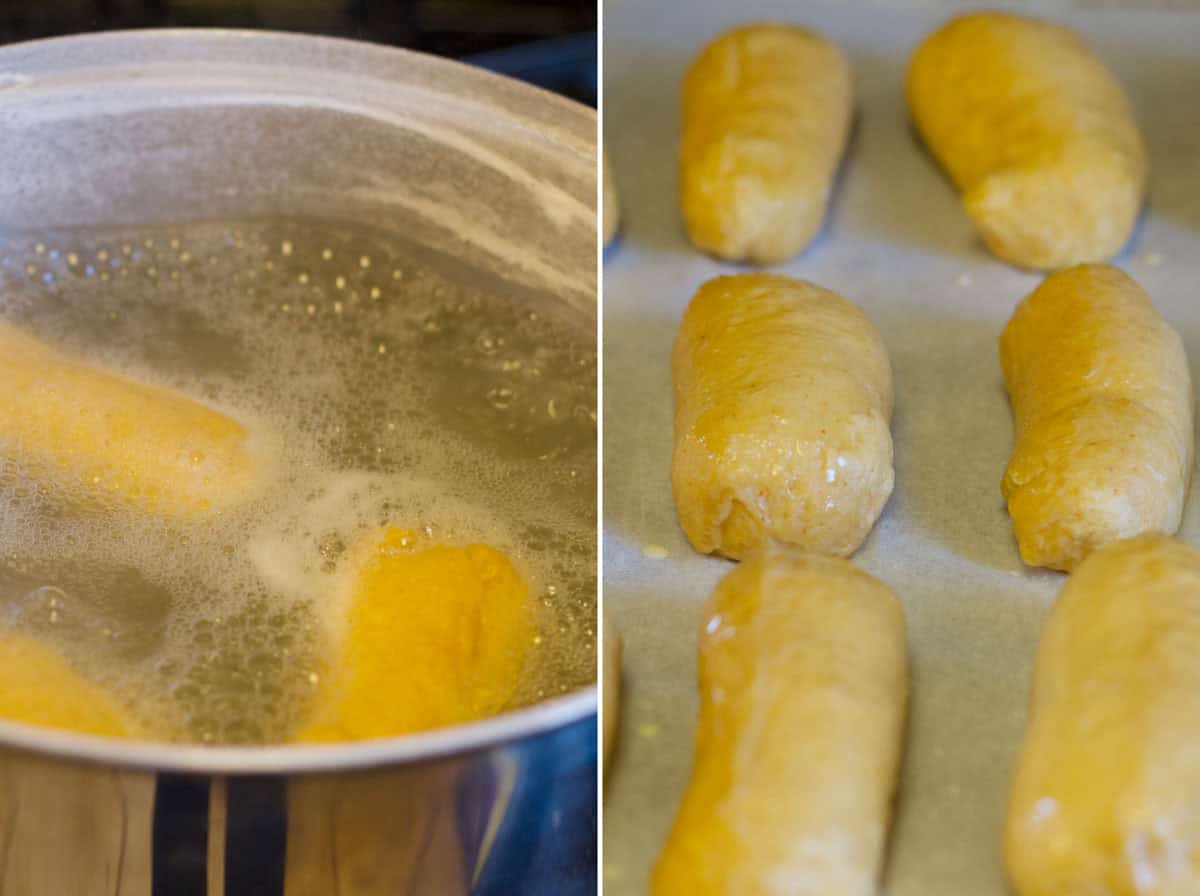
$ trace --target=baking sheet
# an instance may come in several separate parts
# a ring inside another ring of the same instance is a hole
[[[1023,730],[1028,676],[1042,620],[1064,577],[1020,564],[998,485],[1011,448],[1011,420],[999,369],[997,339],[1014,306],[1040,279],[990,259],[978,242],[953,190],[912,135],[903,100],[903,70],[910,48],[948,15],[950,4],[839,3],[607,0],[604,21],[604,136],[623,198],[623,236],[606,252],[604,267],[604,601],[625,640],[625,691],[618,746],[606,788],[603,881],[607,896],[642,894],[687,780],[696,712],[695,665],[699,607],[730,563],[694,554],[677,525],[670,492],[671,418],[669,351],[683,306],[703,280],[738,268],[693,252],[684,239],[678,214],[675,154],[678,123],[678,86],[688,61],[710,36],[742,20],[773,18],[813,25],[848,50],[857,76],[857,122],[824,234],[800,259],[773,268],[832,288],[861,305],[880,329],[891,354],[897,397],[895,417],[896,489],[872,535],[854,559],[899,592],[907,612],[912,670],[909,730],[885,886],[892,896],[999,896],[1006,893],[999,843],[1010,769]],[[1079,29],[1126,83],[1148,142],[1152,171],[1149,206],[1130,245],[1116,261],[1145,287],[1186,340],[1194,380],[1200,380],[1200,16],[1180,13],[1059,10],[1051,15]],[[1180,537],[1200,545],[1200,514],[1192,494]]]

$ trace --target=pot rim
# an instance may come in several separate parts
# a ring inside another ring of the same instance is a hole
[[[128,72],[142,65],[180,64],[180,52],[189,50],[207,60],[266,67],[285,65],[318,73],[335,69],[357,76],[398,81],[405,69],[460,84],[466,101],[493,107],[532,136],[579,156],[595,155],[594,110],[540,88],[457,61],[352,39],[248,29],[165,28],[61,36],[18,43],[0,48],[0,102],[41,86],[38,79],[47,75],[57,89],[86,75],[89,70],[119,67]],[[0,719],[0,747],[70,759],[136,769],[204,774],[281,774],[333,771],[401,763],[413,763],[509,744],[598,716],[598,687],[594,684],[532,705],[481,720],[404,736],[327,744],[299,745],[212,746],[101,737]],[[528,107],[543,106],[562,119],[553,123],[521,115],[512,108],[513,100]],[[246,48],[252,43],[265,50],[250,59]],[[585,132],[592,121],[591,147]],[[203,81],[203,70],[197,70],[197,81]]]
[[[189,49],[217,54],[224,50],[224,62],[246,63],[240,51],[249,44],[274,45],[283,53],[293,52],[288,65],[318,71],[329,67],[327,59],[311,52],[320,47],[334,56],[333,64],[357,61],[351,72],[382,78],[404,66],[424,68],[462,82],[473,81],[478,88],[491,93],[493,99],[502,95],[522,95],[541,103],[558,106],[562,111],[597,119],[596,109],[541,87],[458,60],[354,38],[269,29],[176,26],[157,28],[121,29],[91,33],[61,35],[11,43],[0,47],[0,66],[30,69],[39,73],[80,70],[89,66],[80,65],[79,49],[92,51],[86,58],[93,66],[98,64],[125,67],[139,63],[178,63],[178,49]],[[0,69],[0,90],[24,87],[34,79],[24,71]],[[130,44],[139,45],[136,57],[128,54]],[[370,62],[387,71],[370,71]],[[558,142],[551,134],[543,134],[549,141]],[[259,58],[253,64],[268,65]]]
[[[497,747],[560,729],[597,715],[598,689],[593,685],[533,705],[477,721],[403,736],[326,744],[287,744],[244,746],[211,746],[125,739],[83,734],[0,719],[0,746],[64,758],[135,769],[206,774],[282,774],[326,772],[432,760],[456,754]]]

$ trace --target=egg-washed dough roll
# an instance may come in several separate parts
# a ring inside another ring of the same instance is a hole
[[[620,215],[619,195],[609,160],[606,153],[602,157],[603,164],[602,175],[604,246],[609,245],[615,237],[619,229]]]
[[[807,29],[781,24],[753,24],[729,30],[709,44],[691,65],[683,87],[681,151],[681,207],[689,238],[699,248],[721,258],[767,264],[786,260],[804,249],[821,227],[835,174],[846,144],[852,112],[852,76],[849,63],[838,48]]]
[[[122,708],[98,685],[83,677],[54,649],[30,636],[9,631],[0,634],[0,719],[75,731],[80,733],[118,737],[134,737],[135,727]]]
[[[1014,414],[1015,448],[1001,485],[1024,562],[1068,571],[1098,545],[1148,531],[1175,532],[1179,526],[1193,458],[1193,400],[1189,372],[1180,337],[1154,308],[1145,292],[1122,271],[1106,265],[1085,265],[1052,274],[1020,304],[1001,336],[1001,361]]]
[[[907,653],[903,611],[892,591],[845,560],[773,547],[751,558],[724,577],[706,606],[700,636],[699,674],[701,705],[691,778],[673,828],[653,875],[654,896],[753,896],[757,894],[820,894],[824,896],[867,896],[874,893],[884,848],[901,751],[907,695]]]
[[[366,545],[353,578],[346,616],[333,640],[333,657],[321,674],[308,721],[296,737],[302,741],[341,741],[406,734],[486,717],[506,709],[517,692],[536,633],[529,589],[508,557],[489,546],[430,544],[408,531],[390,526]]]
[[[621,692],[621,679],[622,643],[619,633],[606,613],[604,619],[603,642],[603,750],[606,775],[608,770],[608,762],[616,738],[620,708]]]
[[[1200,892],[1200,768],[1195,749],[1200,739],[1200,551],[1160,534],[1148,534],[1099,548],[1082,562],[1062,589],[1043,631],[1033,677],[1028,731],[1016,765],[1005,832],[1005,863],[1019,896],[1181,896]]]
[[[30,476],[54,485],[65,502],[131,507],[171,515],[185,515],[219,510],[243,498],[253,487],[258,467],[248,448],[248,434],[241,424],[175,391],[138,382],[74,360],[0,320],[0,462],[17,463]]]
[[[864,541],[893,488],[892,443],[889,427],[893,399],[890,364],[878,332],[860,309],[834,293],[804,281],[776,275],[748,274],[713,279],[700,288],[685,312],[674,346],[675,442],[672,475],[675,501],[682,528],[695,549],[737,559],[767,541],[793,544],[822,553],[848,556]]]
[[[1076,34],[1062,26],[1007,13],[983,12],[958,16],[928,37],[914,53],[908,70],[907,95],[912,117],[925,142],[962,193],[965,207],[992,254],[1025,268],[1048,269],[1108,259],[1121,249],[1135,225],[1148,176],[1145,148],[1126,97],[1114,77]]]

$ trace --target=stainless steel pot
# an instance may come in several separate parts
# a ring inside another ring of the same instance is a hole
[[[587,324],[596,321],[596,118],[591,111],[543,92],[450,62],[353,42],[251,32],[143,31],[37,42],[0,49],[0,236],[31,229],[138,224],[263,215],[306,215],[383,224],[528,301],[563,302]],[[429,894],[580,894],[596,892],[596,690],[589,688],[493,719],[416,736],[343,745],[291,747],[202,747],[113,741],[0,722],[0,894],[16,896],[217,896]]]

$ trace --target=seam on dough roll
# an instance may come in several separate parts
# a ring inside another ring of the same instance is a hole
[[[789,25],[765,23],[734,28],[709,43],[692,64],[684,80],[680,155],[681,207],[689,238],[698,248],[724,259],[769,263],[782,261],[800,252],[820,230],[837,168],[845,148],[852,112],[852,76],[849,63],[839,49],[809,30]]]
[[[0,320],[0,379],[5,387],[0,393],[0,460],[23,465],[31,477],[58,486],[66,503],[127,506],[170,515],[185,515],[217,511],[245,499],[255,488],[260,475],[258,459],[250,452],[248,432],[240,423],[173,390],[146,384],[76,361]]]
[[[656,866],[652,887],[655,896],[730,896],[810,893],[825,896],[868,896],[875,893],[901,754],[907,695],[907,655],[904,616],[899,601],[886,586],[844,560],[771,547],[740,564],[721,581],[705,607],[700,633],[699,675],[701,706],[691,777],[671,833]]]
[[[1004,838],[1006,866],[1018,896],[1181,896],[1200,892],[1200,765],[1195,758],[1200,732],[1200,551],[1164,535],[1148,534],[1099,548],[1082,562],[1063,587],[1042,632],[1033,677],[1028,730],[1015,767]]]
[[[1126,274],[1108,265],[1085,265],[1061,271],[1046,278],[1017,308],[1000,340],[1001,363],[1014,414],[1015,444],[1002,484],[1023,561],[1032,565],[1070,571],[1092,548],[1147,531],[1174,533],[1180,524],[1193,458],[1193,402],[1189,370],[1180,337],[1156,311],[1144,291]]]
[[[1002,260],[1030,269],[1050,269],[1111,258],[1123,247],[1135,225],[1145,190],[1147,167],[1145,147],[1125,94],[1111,73],[1076,34],[1062,26],[1013,14],[986,12],[958,16],[926,38],[912,56],[907,75],[907,97],[913,120],[924,141],[962,193],[965,207],[990,251]]]
[[[889,428],[893,399],[890,365],[879,333],[861,310],[838,295],[807,282],[778,275],[746,274],[712,279],[700,288],[684,313],[672,355],[675,403],[675,439],[672,469],[673,492],[680,523],[691,544],[702,553],[716,552],[737,559],[766,542],[793,544],[822,553],[846,556],[862,545],[894,488],[892,442]]]

